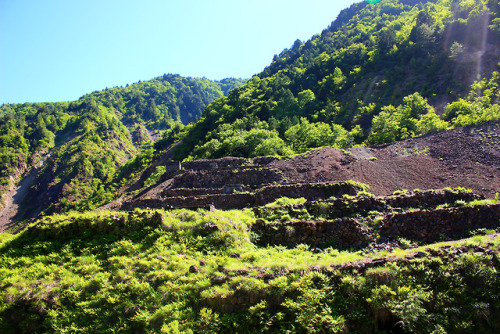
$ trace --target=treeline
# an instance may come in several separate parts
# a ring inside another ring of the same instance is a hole
[[[499,4],[495,1],[455,1],[441,0],[435,1],[383,0],[376,4],[358,3],[343,11],[329,28],[304,43],[297,40],[291,48],[276,56],[270,66],[224,98],[217,100],[206,109],[199,122],[175,133],[170,133],[169,142],[184,139],[176,154],[176,159],[218,157],[228,155],[241,156],[298,153],[311,148],[328,145],[344,148],[354,144],[374,144],[402,139],[454,126],[475,123],[500,118],[493,95],[496,94],[497,66],[494,56],[487,50],[497,48],[500,40]],[[472,84],[474,93],[466,95]],[[474,83],[479,77],[488,79]],[[436,112],[432,105],[441,106]],[[461,112],[453,113],[458,107]]]

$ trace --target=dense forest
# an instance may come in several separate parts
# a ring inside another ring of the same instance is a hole
[[[439,0],[435,1],[385,0],[374,4],[360,2],[341,12],[337,19],[325,30],[304,43],[297,39],[292,47],[275,56],[273,62],[260,73],[224,98],[217,100],[206,109],[200,121],[173,135],[171,141],[184,139],[176,154],[178,159],[235,156],[284,155],[303,152],[314,147],[331,146],[346,148],[356,144],[378,144],[407,138],[466,124],[474,124],[500,118],[498,100],[498,53],[500,36],[499,2],[478,0],[462,1]]]
[[[168,74],[151,80],[121,87],[112,88],[86,95],[76,101],[64,103],[40,103],[8,104],[0,106],[0,186],[4,191],[15,184],[19,177],[33,166],[43,165],[37,175],[37,181],[30,190],[26,201],[31,204],[37,203],[38,207],[45,208],[50,205],[65,208],[74,207],[71,203],[77,202],[100,190],[100,185],[110,180],[118,166],[151,146],[155,137],[161,131],[192,122],[199,118],[205,106],[245,82],[240,79],[226,79],[219,81],[211,81],[207,79],[186,78]],[[45,159],[48,163],[42,164]]]

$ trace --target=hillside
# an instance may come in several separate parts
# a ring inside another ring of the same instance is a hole
[[[378,144],[404,139],[448,128],[498,119],[498,56],[500,52],[499,7],[497,1],[434,1],[384,0],[373,4],[360,2],[341,12],[331,26],[304,43],[298,40],[291,48],[281,52],[267,68],[227,96],[210,105],[196,124],[177,137],[184,140],[175,153],[177,159],[219,158],[227,155],[245,157],[299,153],[321,146],[333,146],[344,149],[358,143]]]
[[[376,0],[359,2],[341,12],[327,29],[305,42],[298,41],[275,57],[269,66],[249,80],[225,79],[220,82],[166,74],[151,80],[91,93],[72,102],[1,105],[0,111],[0,333],[494,333],[500,333],[500,71],[500,4],[493,0]]]
[[[153,209],[126,211],[103,211],[45,217],[16,236],[2,235],[0,266],[0,329],[1,333],[98,332],[139,333],[147,332],[178,333],[292,332],[369,333],[378,331],[388,333],[473,332],[496,333],[500,327],[499,238],[495,231],[500,217],[499,201],[483,201],[478,195],[462,190],[425,191],[376,198],[368,196],[363,185],[350,182],[314,187],[315,191],[327,191],[329,199],[291,201],[284,198],[252,210],[221,210]]]
[[[212,159],[227,156],[250,158],[261,156],[288,156],[324,146],[347,149],[360,144],[367,145],[387,143],[472,124],[479,124],[500,119],[500,75],[496,70],[500,44],[497,13],[499,5],[492,1],[406,1],[384,0],[374,4],[360,2],[343,11],[328,28],[304,43],[299,41],[276,57],[268,67],[248,81],[226,79],[219,82],[168,75],[124,87],[108,89],[83,96],[80,100],[69,103],[3,105],[1,112],[2,143],[0,155],[3,204],[14,203],[5,215],[19,221],[42,212],[60,212],[91,209],[115,199],[115,192],[134,178],[118,166],[137,164],[133,173],[137,173],[148,165],[155,166],[161,162],[154,160],[176,142],[172,157],[177,160]],[[15,185],[42,161],[47,162],[39,167],[26,196],[16,196]],[[30,205],[20,205],[21,198]],[[139,154],[139,160],[130,160]],[[20,210],[10,210],[17,205]]]
[[[492,199],[500,189],[500,121],[478,126],[468,126],[384,145],[358,147],[343,151],[335,148],[327,147],[289,158],[260,157],[252,159],[229,157],[210,160],[197,160],[180,163],[171,161],[164,156],[154,164],[138,174],[132,184],[122,189],[116,200],[103,208],[112,209],[131,210],[135,208],[208,208],[212,205],[218,209],[237,209],[267,204],[262,198],[264,192],[271,202],[280,197],[304,197],[317,184],[355,181],[366,185],[375,196],[385,196],[404,189],[408,191],[463,187]]]
[[[0,213],[1,219],[18,221],[35,216],[44,210],[59,211],[77,208],[80,202],[95,192],[114,175],[116,169],[126,161],[152,146],[154,140],[161,136],[162,131],[184,125],[199,118],[205,106],[244,82],[239,79],[225,79],[219,82],[202,79],[184,78],[177,75],[165,75],[155,79],[121,87],[112,88],[86,95],[76,101],[65,103],[31,103],[0,106],[0,180],[1,208],[12,203],[21,210],[12,210],[12,205]],[[26,192],[16,193],[16,185],[19,180]]]

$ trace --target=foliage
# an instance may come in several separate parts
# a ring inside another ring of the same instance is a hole
[[[155,170],[146,181],[144,184],[146,187],[156,184],[161,178],[166,171],[166,167],[164,166],[157,166],[155,169]]]
[[[0,246],[0,329],[1,333],[96,332],[201,332],[213,333],[246,332],[367,332],[391,329],[383,326],[395,326],[410,332],[430,332],[439,329],[449,332],[494,332],[499,329],[493,313],[500,305],[498,263],[489,252],[458,251],[449,246],[449,254],[455,254],[453,262],[439,257],[426,257],[372,267],[363,272],[335,269],[332,265],[346,264],[363,258],[363,254],[344,252],[329,248],[319,253],[313,252],[304,244],[291,249],[280,247],[258,247],[251,243],[250,226],[255,220],[251,211],[214,212],[181,210],[165,211],[137,210],[133,212],[97,212],[46,217],[16,236],[7,238]],[[474,237],[474,244],[495,247],[489,237]]]
[[[145,123],[149,129],[165,129],[170,127],[171,122],[178,121],[186,124],[199,118],[205,106],[228,93],[231,89],[240,86],[244,81],[239,79],[225,79],[219,82],[206,79],[188,78],[170,74],[166,74],[151,80],[121,87],[107,89],[83,96],[80,100],[94,100],[98,101],[122,114],[124,123]]]
[[[490,79],[484,79],[472,85],[472,89],[466,99],[460,99],[447,105],[445,110],[444,119],[450,122],[455,127],[476,124],[480,124],[500,119],[500,104],[499,106],[498,101],[500,78],[500,73],[495,71],[491,75]]]
[[[243,83],[241,79],[225,79],[217,82],[204,79],[186,78],[169,74],[149,81],[141,82],[125,87],[117,87],[86,95],[76,101],[68,103],[42,103],[8,104],[0,107],[0,192],[8,186],[13,186],[19,177],[35,166],[39,166],[36,187],[32,187],[25,201],[28,215],[40,207],[45,210],[50,206],[50,211],[65,211],[71,209],[93,209],[96,205],[111,201],[115,188],[110,182],[118,175],[125,177],[123,168],[117,173],[119,166],[142,151],[148,150],[152,143],[149,135],[161,130],[169,129],[165,135],[166,140],[156,145],[157,150],[167,149],[168,136],[175,136],[186,123],[197,119],[206,105]],[[116,183],[123,183],[123,178]]]
[[[356,3],[341,13],[331,26],[304,43],[299,40],[275,57],[270,65],[243,85],[240,79],[225,79],[219,82],[168,75],[128,86],[95,92],[73,102],[5,105],[0,107],[0,183],[4,188],[34,165],[39,165],[36,181],[25,201],[34,209],[51,207],[47,211],[91,210],[114,199],[117,192],[134,181],[147,187],[160,181],[166,169],[162,166],[151,168],[165,150],[180,141],[175,153],[177,159],[214,158],[226,156],[290,155],[327,145],[343,149],[357,143],[375,144],[404,139],[450,128],[500,119],[498,72],[488,72],[471,85],[470,94],[464,95],[470,81],[467,56],[481,50],[480,42],[497,43],[500,39],[499,4],[495,1],[448,1],[382,0]],[[453,258],[413,257],[397,263],[391,262],[360,271],[344,265],[366,258],[366,254],[329,248],[312,251],[307,244],[289,248],[278,246],[258,246],[250,227],[256,221],[253,211],[137,210],[133,212],[96,211],[44,217],[16,236],[0,234],[0,329],[1,333],[100,332],[289,332],[325,333],[400,330],[411,332],[499,332],[497,314],[500,307],[499,258],[495,251],[476,252],[450,249]],[[310,218],[314,215],[300,206],[283,209],[264,208],[268,219],[276,222]],[[346,207],[370,198],[366,184],[356,197],[342,199]],[[452,98],[441,119],[432,106],[444,95]],[[475,236],[470,242],[494,250],[500,241]],[[326,201],[311,207],[319,217],[331,208]],[[304,201],[281,198],[272,205],[298,204]],[[498,195],[493,201],[468,203],[472,205],[498,203]],[[150,175],[142,180],[138,175],[148,168]],[[383,216],[376,216],[371,224],[381,223]],[[150,136],[162,136],[153,146]],[[490,23],[484,37],[484,22]],[[409,241],[400,239],[401,244],[408,246]]]
[[[309,149],[324,146],[330,146],[340,148],[342,149],[348,146],[349,138],[349,133],[339,125],[335,125],[331,126],[325,123],[310,123],[306,118],[301,118],[300,122],[288,129],[285,133],[285,137],[296,153],[304,153]]]
[[[302,204],[306,202],[306,199],[304,198],[297,198],[281,197],[273,202],[265,205],[267,207],[271,207],[289,205]]]
[[[442,120],[436,115],[434,110],[418,92],[403,99],[403,104],[397,107],[389,106],[382,108],[382,112],[373,118],[371,133],[367,139],[367,143],[372,144],[378,144],[396,141],[413,137],[417,135],[422,135],[447,129],[448,123]]]
[[[498,5],[493,1],[474,1],[464,2],[443,0],[429,1],[386,0],[378,2],[359,2],[341,12],[336,20],[326,29],[306,42],[296,41],[291,48],[283,50],[267,68],[225,97],[208,106],[197,124],[183,132],[181,145],[177,147],[176,159],[217,157],[227,155],[250,156],[253,150],[234,150],[224,146],[216,134],[226,126],[234,126],[244,118],[254,118],[261,122],[261,129],[277,130],[280,138],[296,153],[325,145],[344,147],[367,140],[370,144],[388,142],[448,129],[452,126],[471,124],[497,119],[497,100],[492,98],[497,89],[485,89],[486,79],[473,86],[480,103],[473,108],[449,107],[455,110],[464,110],[457,119],[451,112],[442,120],[431,106],[441,104],[443,99],[457,100],[466,93],[467,87],[477,78],[468,74],[477,70],[469,56],[483,47],[477,41],[486,40],[497,43],[493,36],[498,22]],[[492,23],[487,31],[481,28],[488,17]],[[487,77],[492,70],[491,65],[483,71]],[[488,103],[483,102],[484,96],[491,96]],[[311,130],[314,134],[310,136],[306,130]],[[263,137],[260,141],[267,141],[269,137]]]
[[[241,156],[252,157],[270,155],[288,155],[293,152],[279,136],[277,131],[270,129],[267,123],[259,120],[254,117],[245,117],[235,121],[231,126],[228,124],[222,124],[210,134],[210,140],[195,149],[190,159],[199,158],[220,158],[224,156]]]

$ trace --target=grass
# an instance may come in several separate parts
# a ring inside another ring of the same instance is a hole
[[[356,270],[338,270],[336,266],[360,261],[390,256],[401,258],[411,253],[425,252],[445,246],[479,245],[496,249],[500,246],[500,237],[477,235],[471,238],[451,243],[438,243],[405,250],[376,251],[366,255],[359,251],[341,251],[332,247],[317,251],[302,243],[292,248],[256,245],[250,228],[256,219],[252,210],[213,211],[197,210],[136,210],[132,212],[99,211],[45,217],[18,235],[0,234],[0,333],[48,332],[193,332],[197,330],[208,333],[258,331],[264,328],[269,332],[325,332],[347,328],[354,332],[370,332],[373,316],[383,308],[405,323],[407,329],[421,328],[421,332],[432,332],[439,325],[451,332],[459,330],[447,308],[458,304],[461,313],[470,315],[472,323],[468,326],[480,332],[491,327],[472,313],[475,304],[484,303],[498,307],[500,279],[493,272],[500,269],[489,255],[468,254],[451,263],[435,258],[420,258],[404,263],[392,263],[368,269],[363,273]],[[468,283],[472,279],[478,290]],[[404,310],[417,310],[411,314]]]
[[[7,233],[0,233],[0,246],[9,241],[13,239],[14,237],[14,235]]]
[[[493,244],[495,248],[496,247],[500,246],[500,234],[495,236],[487,235],[479,235],[468,238],[462,240],[454,241],[439,242],[431,244],[425,245],[410,249],[404,249],[398,248],[393,251],[386,254],[388,256],[394,256],[400,258],[402,258],[410,254],[415,253],[421,252],[428,253],[429,250],[437,250],[445,246],[451,246],[457,248],[464,246],[481,246],[485,247],[489,244]],[[371,256],[375,257],[380,256],[380,253],[375,253]]]
[[[302,204],[306,202],[307,201],[305,198],[301,197],[302,198],[296,198],[282,197],[280,198],[279,198],[273,202],[266,204],[265,207],[277,207],[281,206],[290,205]]]
[[[154,305],[161,304],[171,308],[180,307],[186,315],[176,313],[162,316],[161,327],[169,324],[174,317],[189,318],[191,322],[180,324],[183,329],[194,321],[189,314],[198,314],[185,303],[191,298],[227,298],[233,294],[263,289],[267,286],[262,280],[238,278],[232,285],[211,285],[211,277],[242,269],[257,268],[264,270],[308,271],[312,264],[324,266],[362,258],[360,254],[331,250],[315,255],[304,244],[292,249],[273,247],[256,248],[250,241],[249,224],[255,220],[251,211],[203,211],[175,210],[171,212],[156,210],[137,210],[131,213],[98,212],[47,217],[18,236],[2,235],[0,273],[3,301],[0,305],[1,332],[24,332],[33,327],[47,331],[61,331],[65,328],[78,328],[82,331],[131,331],[134,327],[154,329],[158,315]],[[24,324],[8,328],[8,318],[25,302],[51,312],[34,315]],[[112,226],[129,227],[116,232]],[[206,224],[216,227],[206,231]],[[109,318],[117,320],[110,324]],[[185,300],[179,303],[172,300]]]

